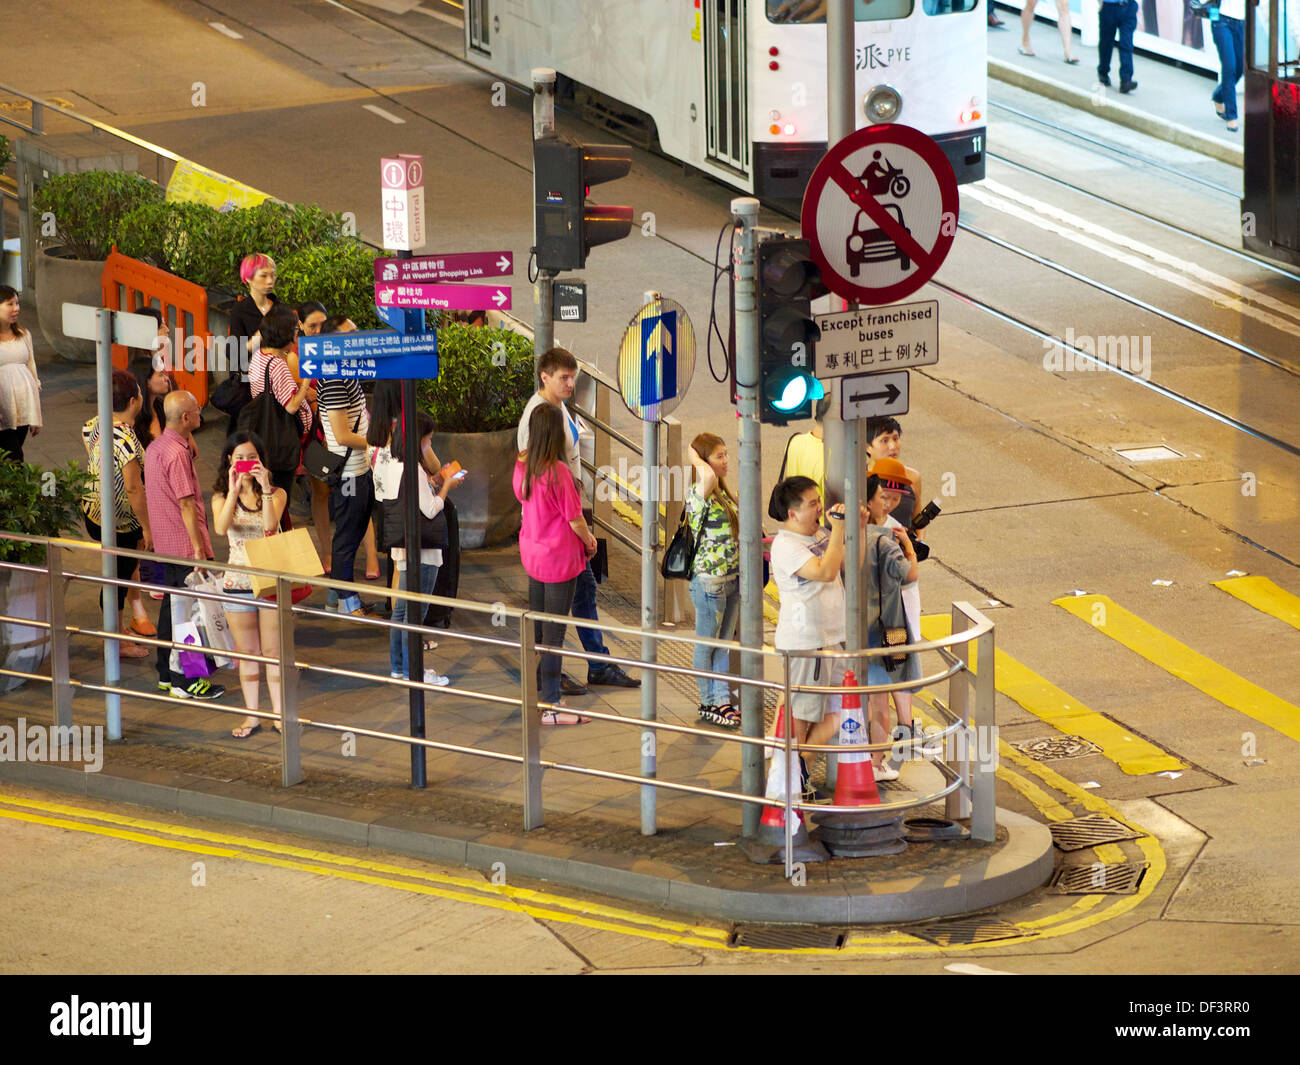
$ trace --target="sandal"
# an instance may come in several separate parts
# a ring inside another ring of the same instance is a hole
[[[718,715],[717,723],[723,728],[735,730],[741,728],[741,714],[739,709],[731,706],[726,706]]]
[[[1028,57],[1036,57],[1036,53],[1032,50],[1028,50],[1022,46],[1018,46],[1018,51],[1020,55]]]
[[[437,641],[431,640],[424,640],[423,647],[424,651],[432,651],[438,648],[439,645]]]
[[[258,722],[250,726],[246,725],[240,727],[232,730],[231,734],[233,738],[241,740],[249,738],[261,731],[262,725]]]
[[[540,714],[540,724],[545,725],[577,725],[589,723],[591,719],[573,712],[565,710],[558,711],[550,710],[542,710]]]

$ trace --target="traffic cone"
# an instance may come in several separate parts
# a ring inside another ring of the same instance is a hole
[[[765,805],[754,844],[745,846],[750,858],[759,864],[785,863],[785,811],[781,807]],[[784,801],[790,780],[801,781],[798,750],[792,748],[788,764],[784,756],[784,748],[768,748],[771,760],[765,792],[765,798]],[[811,841],[800,811],[791,809],[790,815],[794,820],[792,859],[796,861],[823,861],[829,856],[822,846]],[[778,709],[774,739],[785,739],[785,710],[783,703]]]
[[[871,753],[859,751],[840,754],[838,774],[833,802],[835,806],[853,806],[880,805],[881,801],[875,780]],[[842,695],[841,718],[838,743],[853,744],[868,742],[868,732],[862,710],[860,693],[848,691]],[[850,670],[845,672],[844,687],[856,687],[857,681],[854,671]]]

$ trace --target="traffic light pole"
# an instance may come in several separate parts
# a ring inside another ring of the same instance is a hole
[[[554,281],[558,272],[539,268],[537,281],[534,287],[534,345],[535,385],[541,382],[536,369],[542,355],[554,347]],[[555,136],[555,98],[556,70],[549,68],[535,68],[531,71],[533,90],[533,141]],[[541,234],[534,232],[534,246],[540,244]]]
[[[760,366],[757,303],[756,237],[759,203],[756,198],[742,197],[731,201],[732,221],[740,227],[739,251],[735,258],[735,313],[737,414],[739,418],[739,480],[738,484],[740,555],[740,642],[743,648],[761,649],[763,641],[762,526],[761,443],[759,413]],[[741,689],[742,735],[757,738],[763,736],[763,690],[746,684]],[[762,748],[746,744],[742,752],[742,791],[749,795],[761,795],[764,789]],[[753,679],[762,678],[763,662],[761,654],[742,650],[741,676]],[[743,805],[743,835],[752,837],[757,833],[761,811],[756,804]]]

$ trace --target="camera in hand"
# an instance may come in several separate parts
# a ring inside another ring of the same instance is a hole
[[[941,513],[941,508],[937,499],[933,499],[920,511],[913,516],[912,529],[917,532],[923,529],[936,517]]]
[[[908,535],[911,540],[916,556],[918,563],[927,560],[930,555],[930,546],[924,541],[920,540],[914,530],[908,529]]]

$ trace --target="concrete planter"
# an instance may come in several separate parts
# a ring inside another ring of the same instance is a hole
[[[62,330],[62,307],[65,302],[98,307],[102,305],[101,277],[104,267],[104,261],[90,261],[66,258],[62,247],[40,248],[35,261],[35,286],[39,325],[46,340],[62,358],[70,362],[95,364],[96,346],[93,341],[65,337]]]
[[[483,433],[434,433],[431,442],[434,450],[443,463],[456,459],[468,472],[464,484],[453,490],[451,497],[456,504],[462,548],[477,548],[501,543],[517,533],[521,523],[521,507],[513,492],[512,479],[517,453],[515,428]]]
[[[35,621],[48,621],[47,577],[43,574],[0,569],[0,615],[29,618]],[[6,669],[35,673],[39,671],[50,650],[51,638],[48,630],[36,627],[5,622],[0,624],[0,664]],[[0,675],[0,692],[12,691],[27,682],[22,678]]]

